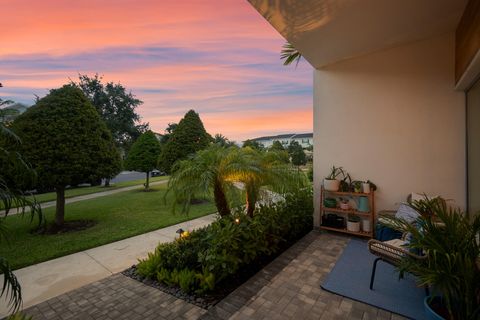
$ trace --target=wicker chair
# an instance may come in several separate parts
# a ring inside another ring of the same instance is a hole
[[[378,261],[382,261],[386,263],[390,264],[394,266],[398,266],[402,258],[409,256],[415,259],[422,260],[428,259],[426,255],[417,255],[411,252],[407,249],[401,246],[405,244],[405,240],[397,239],[383,242],[373,239],[368,241],[368,247],[369,251],[377,257],[374,261],[371,275],[370,286],[370,290],[373,290],[373,286],[374,282],[376,269]],[[425,286],[426,295],[429,295],[429,291],[428,286]]]

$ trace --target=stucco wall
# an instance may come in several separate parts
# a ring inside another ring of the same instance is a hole
[[[318,226],[319,213],[320,183],[332,165],[342,166],[349,171],[354,179],[375,181],[379,188],[376,195],[376,210],[395,208],[411,192],[438,194],[455,201],[458,206],[465,207],[465,118],[464,93],[454,90],[455,79],[454,70],[454,37],[452,33],[344,61],[314,72],[314,160],[316,207],[315,221]]]

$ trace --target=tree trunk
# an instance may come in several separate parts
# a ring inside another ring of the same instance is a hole
[[[105,178],[105,185],[103,186],[108,187],[110,186],[110,178]]]
[[[219,181],[215,181],[214,186],[214,196],[215,204],[217,208],[218,212],[222,217],[230,214],[230,210],[227,199],[221,184]]]
[[[146,177],[145,190],[148,191],[149,189],[149,182],[150,172],[146,172]]]
[[[246,191],[246,202],[247,216],[248,216],[252,218],[254,214],[256,203],[256,196],[255,191],[248,187],[248,185],[247,184],[245,189]]]
[[[57,187],[56,188],[56,208],[55,221],[55,225],[59,227],[63,225],[64,221],[65,205],[65,187],[63,186],[59,186]]]

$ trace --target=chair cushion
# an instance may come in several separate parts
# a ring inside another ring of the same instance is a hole
[[[380,241],[386,241],[394,239],[398,239],[402,237],[402,233],[398,231],[383,225],[381,223],[377,223],[375,227],[375,238]]]
[[[408,222],[408,223],[412,223],[416,221],[419,216],[420,216],[418,212],[409,206],[405,204],[400,204],[400,205],[395,215],[396,218],[402,219]]]
[[[401,239],[391,239],[393,240],[385,241],[383,242],[385,243],[399,248],[403,248],[407,243],[407,242]]]

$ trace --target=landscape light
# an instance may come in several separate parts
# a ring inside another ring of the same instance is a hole
[[[176,233],[178,233],[180,238],[185,238],[189,236],[189,232],[184,230],[181,228],[177,230]]]

